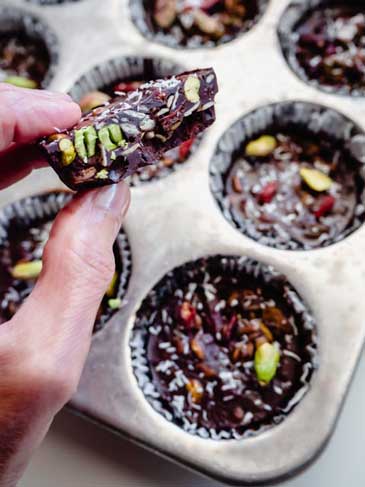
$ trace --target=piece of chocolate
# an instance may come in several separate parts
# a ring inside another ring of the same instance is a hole
[[[284,278],[272,269],[245,258],[217,256],[188,263],[170,272],[147,296],[138,312],[131,343],[133,367],[139,383],[147,398],[156,409],[190,433],[213,438],[239,438],[281,421],[298,402],[305,392],[313,370],[316,341],[313,320],[298,296]]]
[[[165,177],[176,168],[176,165],[184,163],[196,148],[199,142],[199,137],[194,137],[162,154],[161,158],[153,164],[140,169],[135,173],[131,175],[129,182],[131,186],[135,186]],[[79,103],[84,114],[96,108],[110,102],[122,93],[128,93],[137,89],[148,81],[139,79],[130,79],[126,80],[119,80],[104,86],[99,90],[86,93],[80,100]],[[148,62],[145,66],[149,67]]]
[[[42,257],[56,213],[55,208],[59,209],[69,201],[70,197],[63,193],[51,193],[41,196],[36,196],[17,203],[12,216],[4,226],[5,216],[9,211],[2,215],[2,226],[0,232],[3,236],[0,240],[0,270],[1,274],[0,287],[0,324],[11,319],[31,292],[42,269]],[[116,272],[104,297],[99,308],[94,327],[94,332],[98,332],[117,310],[121,308],[130,272],[129,251],[125,234],[121,232],[114,246],[114,253],[116,264]]]
[[[213,123],[215,119],[214,98],[218,90],[215,72],[210,68],[185,73],[162,80],[152,81],[129,93],[121,93],[118,99],[85,115],[73,129],[50,136],[40,142],[52,167],[56,170],[63,182],[73,189],[89,188],[116,183],[133,174],[142,167],[155,163],[163,153],[189,139],[196,136]]]
[[[137,11],[139,2],[140,13],[132,11],[133,16],[138,26],[143,29],[145,35],[172,46],[201,47],[199,46],[209,47],[225,43],[230,41],[253,26],[262,12],[267,2],[262,0],[156,0],[152,1],[140,0],[134,7]]]
[[[225,190],[227,204],[237,224],[241,226],[242,222],[251,229],[255,236],[296,242],[303,248],[316,248],[328,240],[332,241],[348,227],[353,219],[358,200],[357,173],[355,165],[348,153],[331,139],[297,131],[290,133],[279,132],[271,135],[264,134],[246,144],[233,162],[227,176]]]

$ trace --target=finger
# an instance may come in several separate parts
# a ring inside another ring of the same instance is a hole
[[[60,387],[63,398],[76,387],[89,346],[93,327],[97,312],[103,296],[113,275],[115,267],[113,245],[129,205],[130,195],[127,185],[121,183],[77,196],[73,202],[60,213],[55,222],[43,257],[44,267],[33,292],[11,323],[25,349],[23,355],[28,357],[33,355],[36,362],[41,357],[43,369],[47,370],[49,375],[52,370],[67,381],[66,388]]]
[[[1,169],[0,174],[0,190],[1,190],[15,183],[29,175],[32,171],[43,167],[47,167],[48,165],[47,161],[45,160],[41,151],[36,145],[27,145],[19,146],[15,144],[11,147],[0,156],[0,165]]]
[[[66,128],[76,123],[80,119],[81,113],[79,106],[70,99],[67,95],[41,91],[16,88],[10,85],[0,83],[0,152],[8,148],[13,142],[18,143],[26,143],[41,137]]]

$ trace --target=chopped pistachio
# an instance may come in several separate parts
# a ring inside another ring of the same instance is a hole
[[[95,178],[98,179],[108,179],[108,174],[109,174],[107,169],[103,169],[101,170],[96,174]]]
[[[15,265],[11,270],[11,274],[14,279],[27,280],[36,279],[40,275],[42,268],[42,260],[35,260],[28,262],[22,262]]]
[[[96,149],[97,134],[95,128],[92,126],[88,126],[84,131],[84,139],[86,144],[86,148],[88,157],[92,157],[95,155]]]
[[[71,140],[67,138],[62,138],[59,142],[59,148],[62,154],[62,165],[67,166],[73,162],[76,157],[76,153],[75,148]]]
[[[200,96],[199,92],[200,88],[200,80],[194,75],[190,75],[186,80],[184,86],[184,92],[187,99],[192,103],[196,103],[200,101]]]
[[[279,364],[280,358],[280,353],[277,344],[265,343],[258,347],[255,354],[254,363],[255,370],[258,380],[264,384],[268,384],[275,377],[277,369]]]
[[[116,298],[112,299],[109,299],[108,301],[108,305],[110,309],[115,310],[120,309],[122,305],[122,302],[120,298]]]
[[[21,88],[36,89],[38,85],[37,84],[34,80],[20,76],[10,76],[6,78],[5,78],[4,82]]]
[[[99,140],[105,149],[110,151],[114,150],[118,147],[117,146],[111,139],[111,135],[109,131],[109,126],[106,126],[102,128],[98,131]]]
[[[300,169],[300,174],[305,183],[314,191],[321,192],[329,190],[333,183],[333,180],[328,176],[322,172],[316,169],[312,169],[304,167]]]
[[[108,128],[111,140],[116,144],[119,145],[123,142],[123,135],[120,126],[116,124],[112,124],[108,126]]]
[[[116,291],[116,286],[118,279],[118,274],[119,273],[115,272],[110,283],[108,288],[106,292],[106,295],[111,298],[112,297],[115,295]]]
[[[277,145],[277,141],[276,141],[275,137],[268,135],[263,135],[258,138],[248,143],[246,147],[245,154],[248,156],[260,157],[264,157],[270,155],[275,149]]]
[[[86,129],[82,128],[80,129],[75,131],[75,137],[74,142],[76,151],[79,157],[83,160],[87,160],[87,152],[84,139],[84,134],[85,130]]]

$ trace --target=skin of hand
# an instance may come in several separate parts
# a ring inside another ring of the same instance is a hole
[[[14,487],[23,473],[34,451],[42,441],[55,415],[73,395],[77,387],[90,344],[94,322],[102,298],[114,273],[115,265],[112,247],[130,203],[129,188],[123,183],[79,194],[73,200],[56,218],[43,257],[43,270],[32,293],[12,320],[0,326],[0,487]],[[0,190],[30,173],[33,169],[47,165],[31,142],[42,136],[54,133],[55,128],[64,129],[76,123],[80,117],[80,109],[67,95],[44,91],[20,89],[0,83]]]

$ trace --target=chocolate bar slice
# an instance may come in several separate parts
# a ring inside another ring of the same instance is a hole
[[[83,117],[73,129],[54,134],[41,141],[40,145],[46,153],[48,161],[66,185],[76,190],[116,183],[133,174],[142,167],[158,162],[163,153],[200,133],[215,121],[214,98],[218,90],[216,76],[212,68],[189,72],[144,84],[136,90],[128,93],[120,93],[118,98],[104,106],[97,108]]]

